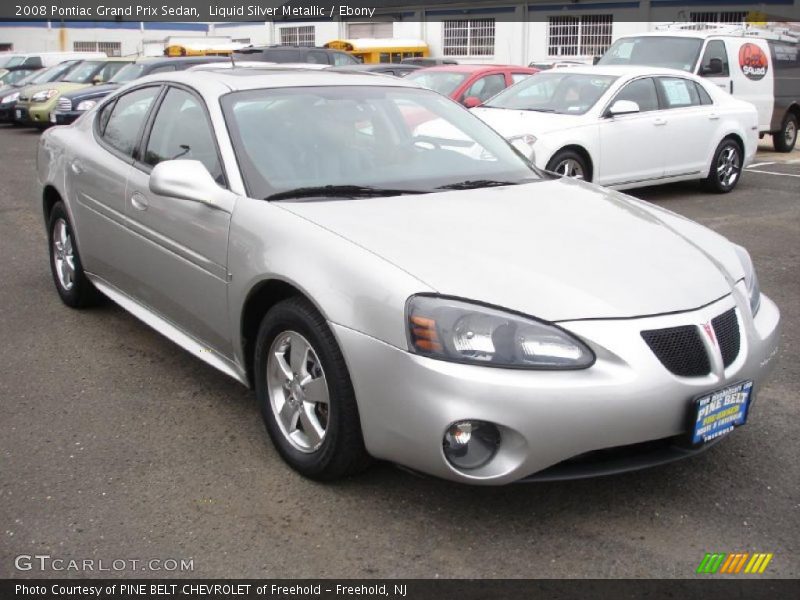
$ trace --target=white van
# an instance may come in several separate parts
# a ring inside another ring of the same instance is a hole
[[[102,52],[35,52],[31,53],[17,53],[6,62],[3,66],[4,68],[17,67],[23,67],[35,69],[47,68],[55,65],[67,60],[90,60],[103,59],[107,58],[106,53]]]
[[[709,27],[699,30],[697,24],[681,24],[656,32],[620,37],[596,63],[602,65],[640,65],[673,68],[691,72],[708,79],[738,98],[753,103],[759,112],[759,135],[772,134],[775,150],[782,152],[790,152],[796,144],[800,117],[800,56],[798,52],[798,39],[787,32],[740,26]]]

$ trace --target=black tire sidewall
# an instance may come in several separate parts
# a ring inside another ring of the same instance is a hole
[[[774,141],[775,150],[781,152],[791,152],[796,144],[798,136],[798,119],[793,113],[788,113],[782,123],[781,129]],[[795,135],[792,145],[786,144],[784,133],[790,122],[793,122],[795,127]]]
[[[343,358],[334,337],[324,320],[310,304],[296,298],[278,303],[263,318],[256,343],[254,366],[254,378],[256,395],[264,422],[269,435],[282,458],[298,472],[313,479],[326,480],[338,478],[351,470],[348,466],[354,456],[363,453],[363,443],[355,405],[355,396]],[[329,402],[329,411],[325,437],[320,448],[310,453],[301,452],[290,443],[281,431],[271,407],[266,380],[267,357],[271,346],[278,335],[286,331],[296,331],[308,341],[319,359],[328,384]]]

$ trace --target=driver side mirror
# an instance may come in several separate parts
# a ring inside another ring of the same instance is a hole
[[[641,112],[638,103],[628,100],[617,100],[607,109],[606,115],[611,117]]]
[[[477,97],[473,96],[469,96],[463,100],[463,105],[468,108],[474,108],[480,106],[483,102]]]
[[[188,160],[168,160],[160,162],[154,167],[150,175],[149,184],[149,190],[154,194],[190,201],[202,203],[210,207],[228,212],[232,212],[234,195],[218,185],[201,161]]]

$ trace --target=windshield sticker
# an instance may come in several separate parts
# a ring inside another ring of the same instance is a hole
[[[739,53],[739,65],[744,75],[748,78],[755,81],[760,80],[766,75],[768,68],[768,61],[766,55],[759,46],[753,43],[746,43],[741,46]]]
[[[670,106],[683,105],[688,105],[692,103],[688,89],[684,80],[675,79],[661,81]]]

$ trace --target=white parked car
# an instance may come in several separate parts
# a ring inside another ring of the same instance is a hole
[[[751,104],[734,98],[711,83],[682,71],[650,68],[593,66],[573,68],[540,73],[502,92],[473,112],[520,148],[523,141],[525,150],[536,165],[547,170],[621,189],[682,180],[705,179],[713,190],[726,193],[735,187],[743,169],[753,158],[758,144],[758,113]]]

